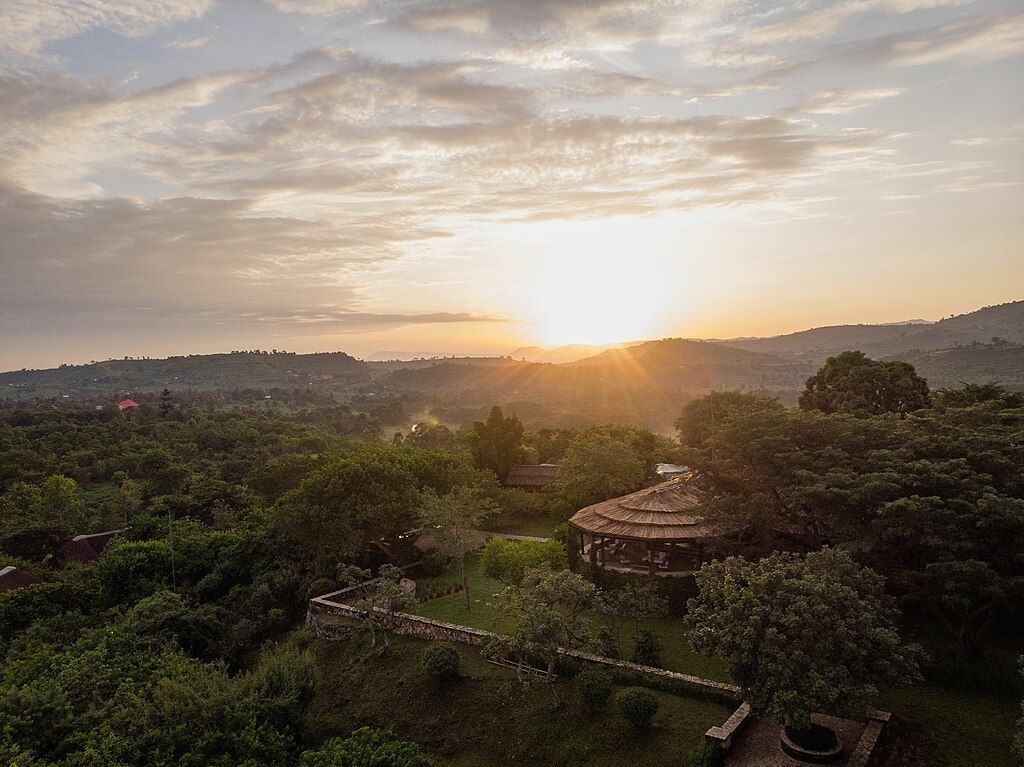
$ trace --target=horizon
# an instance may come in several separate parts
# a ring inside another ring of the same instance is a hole
[[[182,357],[222,355],[254,352],[304,355],[344,353],[362,362],[384,362],[441,359],[448,357],[468,358],[495,357],[511,357],[522,348],[534,348],[544,351],[554,351],[568,347],[589,347],[595,350],[594,354],[609,348],[622,348],[657,341],[678,339],[699,342],[713,342],[722,344],[751,340],[776,338],[814,330],[842,327],[871,326],[877,327],[898,326],[924,327],[944,320],[1011,303],[1018,303],[1024,299],[999,304],[991,304],[968,311],[944,315],[935,320],[912,318],[907,320],[871,323],[857,322],[813,326],[771,335],[754,335],[734,336],[729,338],[681,336],[663,336],[655,338],[635,339],[612,344],[565,344],[554,346],[544,346],[537,344],[521,344],[512,349],[507,348],[469,352],[455,348],[446,351],[396,350],[377,349],[371,352],[358,352],[351,348],[328,349],[320,348],[306,350],[254,347],[175,352],[156,354],[143,353],[119,355],[79,360],[64,360],[41,365],[25,365],[19,368],[0,368],[0,373],[22,370],[40,370],[53,369],[62,365],[73,366],[86,366],[91,364],[127,360],[156,360]]]
[[[392,348],[441,354],[504,354],[521,346],[618,345],[631,339],[768,337],[832,325],[893,323],[965,313],[1024,296],[1022,189],[1024,182],[1024,100],[1012,97],[1024,79],[1024,13],[1013,0],[873,0],[863,3],[687,3],[649,0],[474,2],[334,0],[231,3],[221,0],[131,0],[103,8],[72,0],[13,0],[0,33],[0,270],[0,368],[8,370],[129,356],[163,357],[251,348],[338,349],[362,358]]]

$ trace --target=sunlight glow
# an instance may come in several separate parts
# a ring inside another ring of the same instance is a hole
[[[670,295],[677,301],[680,297],[680,286],[672,284],[671,269],[666,269],[661,258],[632,237],[628,221],[592,222],[571,225],[566,237],[554,237],[547,243],[550,254],[549,262],[536,284],[534,295],[536,323],[542,344],[555,346],[574,343],[599,345],[625,342],[655,336],[664,324]]]

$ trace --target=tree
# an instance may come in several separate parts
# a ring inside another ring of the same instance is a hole
[[[63,475],[52,475],[45,480],[40,489],[41,511],[45,524],[49,526],[69,528],[80,532],[85,525],[85,505],[80,495],[77,483],[73,480]]]
[[[621,641],[621,630],[624,622],[629,619],[634,622],[634,638],[640,634],[640,622],[645,619],[661,617],[665,614],[668,604],[666,599],[660,594],[656,583],[650,578],[631,578],[621,588],[603,593],[600,601],[599,610],[610,619],[614,625],[616,644]]]
[[[581,508],[637,490],[641,485],[646,475],[643,460],[625,444],[606,434],[586,432],[574,439],[567,449],[559,468],[558,474],[551,487],[554,502],[563,514],[569,514]]]
[[[590,642],[593,635],[593,626],[586,614],[594,605],[598,596],[597,587],[577,574],[567,570],[553,571],[544,567],[527,571],[520,586],[508,586],[498,597],[499,610],[513,619],[515,627],[510,637],[499,639],[488,650],[494,654],[514,656],[518,662],[517,675],[520,681],[524,681],[523,673],[531,658],[537,658],[546,663],[546,679],[555,706],[561,705],[554,685],[556,668],[560,650],[576,648]]]
[[[384,642],[381,652],[386,651],[390,646],[389,629],[396,613],[404,611],[416,603],[416,598],[414,593],[403,588],[401,583],[402,577],[401,571],[393,565],[384,565],[380,568],[377,579],[372,579],[370,571],[353,565],[338,565],[338,579],[344,584],[357,586],[359,596],[350,604],[362,612],[362,618],[371,635],[371,647],[376,647],[378,630]]]
[[[525,447],[523,443],[524,429],[516,414],[505,417],[500,407],[496,405],[491,410],[486,422],[475,421],[468,436],[471,455],[475,466],[480,469],[490,469],[503,481],[512,466],[522,462],[525,454]]]
[[[330,740],[317,750],[303,752],[299,767],[430,767],[430,763],[426,758],[417,744],[398,739],[392,732],[362,727],[346,738],[335,738]]]
[[[459,677],[460,656],[454,645],[449,642],[432,642],[424,651],[421,657],[421,664],[424,671],[431,680],[438,683],[448,682]]]
[[[884,362],[872,360],[861,351],[847,351],[835,357],[830,357],[819,371],[807,380],[804,393],[800,397],[799,404],[802,409],[819,410],[827,413],[844,412],[865,412],[876,415],[887,412],[905,414],[931,405],[929,388],[926,381],[918,375],[911,364],[899,361]]]
[[[471,609],[471,598],[464,558],[477,547],[477,530],[485,518],[495,511],[495,506],[481,496],[475,488],[460,487],[441,497],[429,492],[425,494],[423,504],[420,509],[419,519],[425,533],[432,539],[437,550],[456,563],[465,596],[467,610]]]
[[[592,713],[601,708],[607,703],[613,688],[613,680],[611,674],[605,669],[595,666],[588,666],[577,675],[575,681],[578,690],[588,710]]]
[[[127,525],[130,518],[136,514],[140,506],[140,494],[136,483],[124,475],[118,486],[114,501],[114,505],[119,519],[123,518],[124,525]]]
[[[705,565],[696,576],[700,594],[689,602],[686,621],[695,650],[723,657],[755,713],[768,713],[802,731],[810,727],[810,712],[822,710],[833,714],[866,708],[882,683],[907,683],[918,679],[919,646],[901,644],[895,625],[898,613],[893,600],[884,593],[884,579],[853,561],[847,554],[831,548],[803,556],[780,552],[754,563],[737,556]]]

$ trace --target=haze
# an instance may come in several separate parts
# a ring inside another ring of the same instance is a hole
[[[1015,0],[852,0],[836,3],[638,0],[481,2],[318,0],[55,0],[6,0],[0,14],[0,370],[117,357],[275,347],[292,350],[504,352],[522,344],[607,343],[668,336],[726,337],[783,333],[817,325],[931,319],[1024,295],[1024,93],[1024,14]]]

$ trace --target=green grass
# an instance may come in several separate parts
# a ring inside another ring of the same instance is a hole
[[[1020,701],[960,687],[944,686],[936,682],[926,682],[905,690],[887,691],[879,698],[876,707],[893,712],[918,727],[914,738],[927,758],[927,763],[936,767],[951,767],[970,764],[974,767],[1006,767],[1012,763],[1009,748],[1015,723],[1020,714]],[[467,612],[463,593],[442,597],[419,605],[413,612],[422,616],[502,633],[511,630],[510,622],[496,611],[494,595],[503,589],[503,584],[484,575],[479,569],[479,557],[471,557],[468,562],[472,608]],[[666,669],[720,681],[730,681],[723,661],[694,653],[683,624],[679,619],[644,620],[640,627],[652,629],[661,641],[663,665]],[[921,642],[931,654],[949,646],[949,640],[941,631],[928,624],[910,624],[906,631],[908,640]],[[1016,669],[1015,659],[1024,652],[1020,641],[994,636],[991,641],[990,659],[1002,667]],[[621,655],[629,660],[633,649],[633,624],[626,621],[621,632]],[[455,576],[450,572],[438,577],[450,580]]]
[[[920,727],[917,740],[927,763],[931,767],[1008,767],[1014,763],[1010,748],[1016,720],[1020,711],[1020,703],[977,691],[944,688],[935,684],[920,684],[908,689],[885,692],[878,702],[878,708],[891,711]]]
[[[517,513],[500,513],[486,519],[480,528],[488,531],[508,534],[549,538],[555,536],[555,531],[559,522],[553,515],[540,511],[521,511]]]
[[[500,614],[496,607],[496,595],[506,586],[502,582],[486,576],[481,570],[479,556],[473,555],[466,560],[470,586],[471,608],[466,610],[464,593],[451,594],[422,603],[410,612],[436,620],[503,633],[511,631],[513,627],[510,620]],[[697,654],[691,648],[686,630],[681,620],[675,619],[642,620],[641,627],[655,631],[662,645],[662,661],[665,669],[722,681],[729,681],[724,663],[717,659]],[[623,658],[628,659],[632,657],[634,626],[628,621],[621,630],[620,649]],[[420,579],[424,584],[434,580],[452,581],[458,579],[454,568],[435,578]],[[590,616],[595,620],[604,621],[604,617],[595,613]]]
[[[725,706],[661,692],[657,693],[661,707],[649,732],[634,734],[611,701],[606,709],[591,716],[579,702],[573,681],[561,678],[556,686],[564,705],[556,710],[543,683],[522,687],[511,670],[485,663],[475,648],[458,644],[463,678],[448,687],[439,687],[428,681],[420,667],[420,655],[429,642],[403,637],[392,638],[393,648],[383,656],[368,655],[362,637],[345,640],[314,644],[321,680],[306,720],[306,739],[311,746],[364,725],[388,727],[406,739],[421,743],[442,767],[477,767],[486,763],[514,767],[608,767],[640,763],[676,766],[700,742],[707,727],[720,723],[732,712]]]

